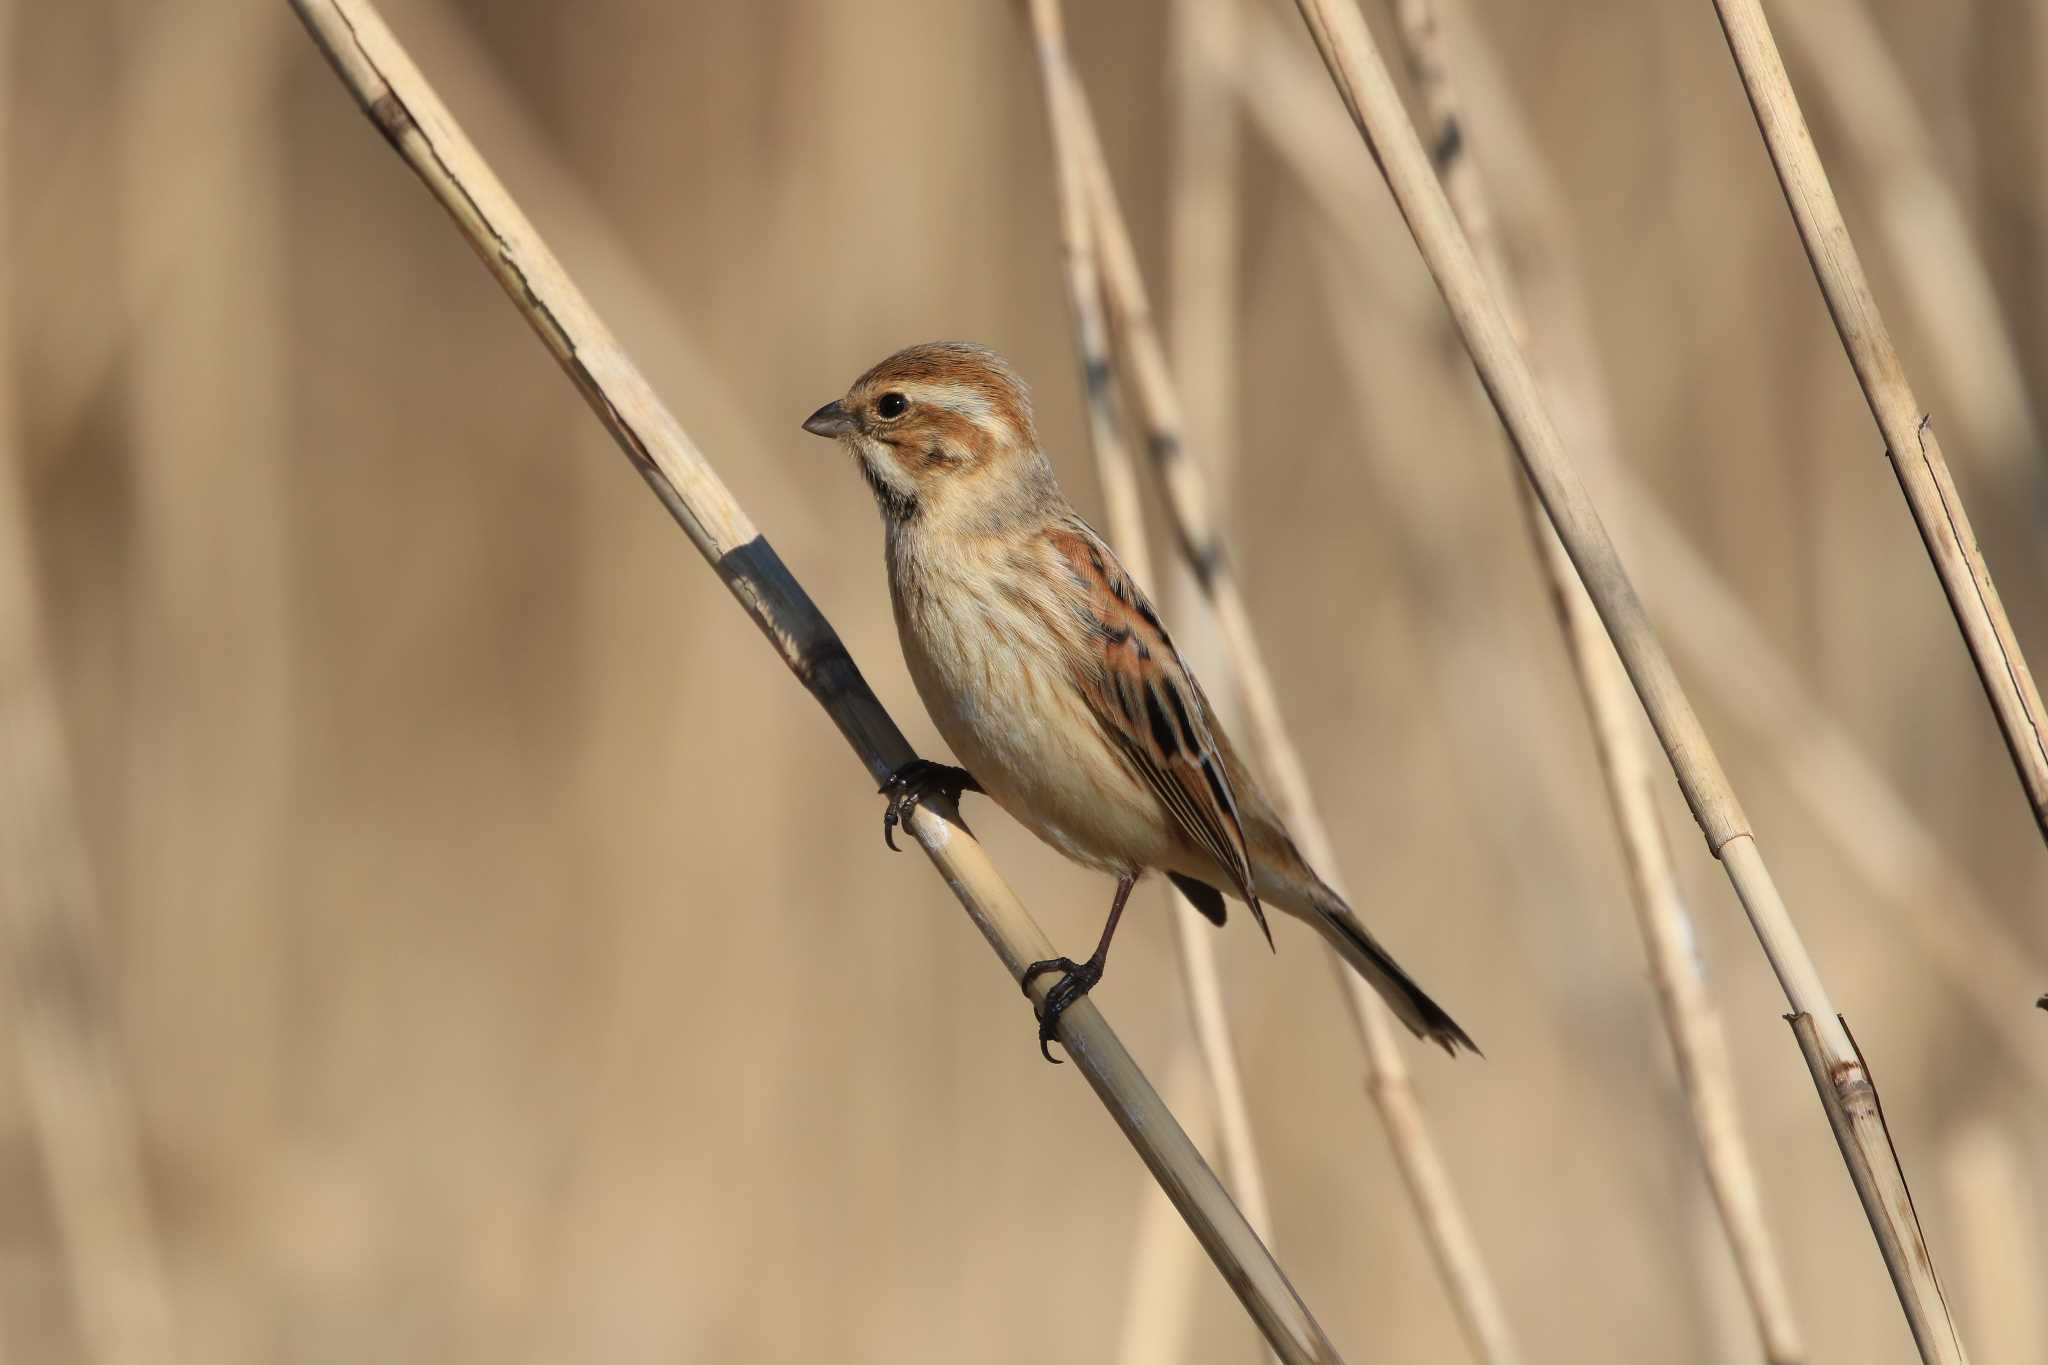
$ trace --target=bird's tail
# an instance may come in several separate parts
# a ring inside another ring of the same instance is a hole
[[[1310,921],[1345,959],[1376,990],[1405,1025],[1418,1037],[1431,1039],[1455,1057],[1460,1046],[1478,1055],[1479,1049],[1466,1032],[1416,984],[1370,935],[1345,902],[1326,886],[1318,885],[1309,902],[1309,913],[1300,916]]]

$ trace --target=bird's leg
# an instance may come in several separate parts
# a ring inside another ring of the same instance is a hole
[[[1137,880],[1136,872],[1121,873],[1108,918],[1095,951],[1086,962],[1078,963],[1065,957],[1034,962],[1022,974],[1020,984],[1028,993],[1031,982],[1041,974],[1058,970],[1063,976],[1048,992],[1037,1012],[1041,1052],[1049,1062],[1058,1063],[1049,1051],[1059,1019],[1068,1007],[1091,990],[1103,976],[1108,950],[1128,898]]]
[[[966,770],[921,759],[910,760],[896,770],[879,788],[879,792],[889,797],[883,821],[885,842],[892,851],[900,851],[892,838],[897,825],[905,825],[917,806],[930,797],[941,796],[956,803],[964,792],[983,792],[982,788]]]

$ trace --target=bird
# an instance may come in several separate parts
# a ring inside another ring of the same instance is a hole
[[[1144,591],[1067,499],[1038,440],[1029,389],[1000,354],[970,342],[934,342],[906,347],[876,364],[802,423],[804,431],[838,442],[869,486],[883,521],[888,584],[902,651],[916,690],[960,766],[914,758],[883,783],[885,842],[922,800],[980,792],[1069,859],[1118,879],[1108,918],[1092,956],[1032,962],[1019,983],[1059,973],[1036,1009],[1040,1050],[1047,1060],[1063,1012],[1099,983],[1126,901],[1145,872],[1160,871],[1216,926],[1225,924],[1227,897],[1245,903],[1271,946],[1268,904],[1306,921],[1376,990],[1410,1031],[1453,1054],[1478,1047],[1375,940],[1341,896],[1312,869],[1235,747]]]

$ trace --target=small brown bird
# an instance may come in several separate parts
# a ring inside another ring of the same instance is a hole
[[[885,839],[925,796],[981,791],[1071,860],[1115,874],[1119,883],[1101,939],[1087,962],[1058,958],[1031,965],[1023,983],[1054,970],[1062,974],[1037,1012],[1043,1052],[1064,1009],[1100,981],[1112,937],[1133,885],[1146,869],[1160,869],[1214,924],[1224,924],[1226,893],[1246,903],[1271,944],[1262,904],[1267,901],[1311,923],[1382,996],[1411,1031],[1454,1052],[1472,1040],[1379,946],[1340,897],[1310,868],[1229,740],[1145,595],[1106,544],[1072,509],[1038,443],[1027,389],[1003,359],[985,347],[934,342],[906,349],[880,362],[802,424],[808,432],[837,440],[853,455],[883,514],[890,593],[905,659],[922,700],[965,769],[915,760],[886,783]]]

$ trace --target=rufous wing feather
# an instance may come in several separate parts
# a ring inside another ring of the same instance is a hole
[[[1271,944],[1271,933],[1257,894],[1237,802],[1225,763],[1208,722],[1206,702],[1145,595],[1093,530],[1075,518],[1053,532],[1053,542],[1083,588],[1092,649],[1073,680],[1107,739],[1159,799],[1181,833],[1210,856],[1229,877]]]

